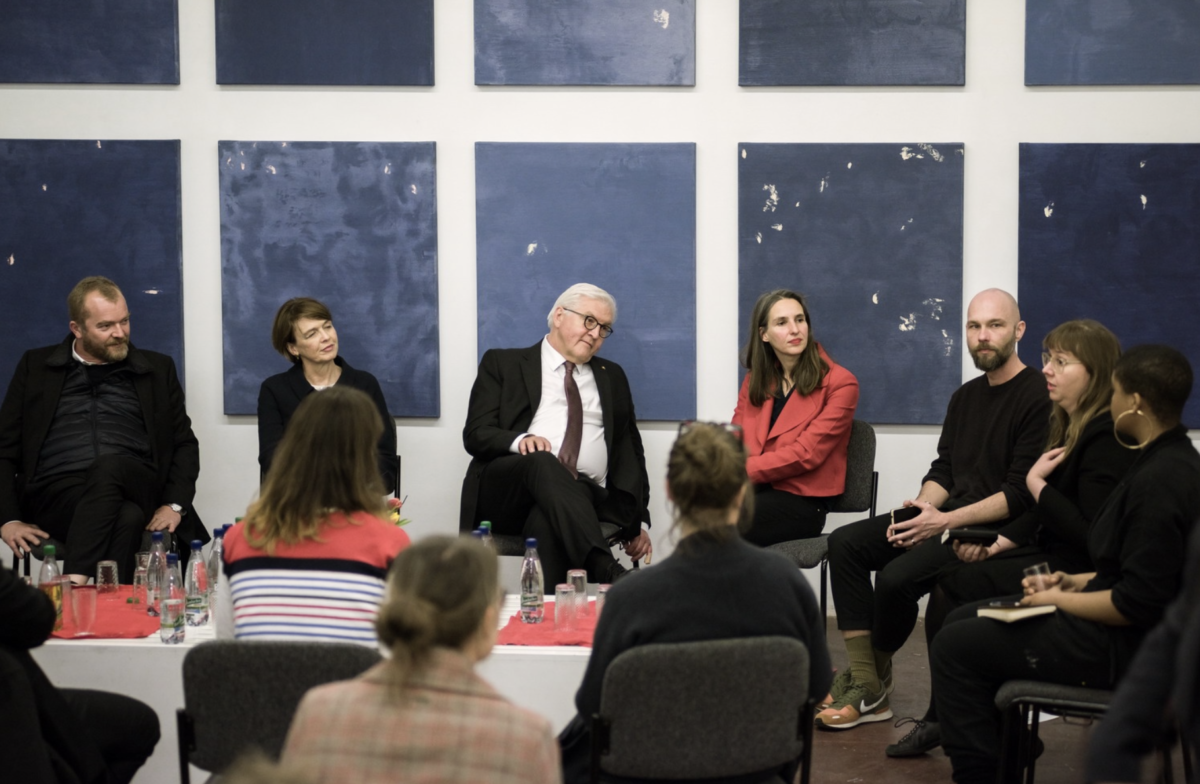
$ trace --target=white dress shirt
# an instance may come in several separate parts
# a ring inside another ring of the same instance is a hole
[[[558,455],[566,433],[568,415],[565,387],[565,358],[544,338],[541,344],[541,400],[527,432],[520,435],[510,447],[510,452],[519,452],[520,441],[528,435],[538,435],[550,441],[552,454]],[[589,364],[575,366],[575,380],[581,399],[583,415],[582,436],[576,469],[605,487],[607,472],[607,448],[604,437],[602,411],[595,376]]]

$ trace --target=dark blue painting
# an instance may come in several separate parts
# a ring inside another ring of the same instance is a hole
[[[0,334],[0,384],[7,384],[22,352],[57,342],[69,333],[66,297],[73,285],[86,276],[101,275],[112,279],[123,290],[131,315],[131,340],[137,346],[171,355],[182,378],[184,365],[181,259],[180,148],[179,141],[120,141],[0,140],[0,287],[7,313],[7,326]]]
[[[599,354],[620,364],[629,376],[639,420],[677,420],[694,418],[696,409],[695,210],[695,144],[481,144],[476,145],[478,349],[532,346],[547,333],[546,316],[560,292],[579,281],[595,284],[611,293],[619,304],[614,334],[606,340]]]
[[[1126,347],[1144,343],[1165,343],[1183,351],[1200,372],[1200,335],[1195,328],[1200,277],[1200,144],[1021,144],[1020,155],[1019,293],[1022,312],[1036,344],[1055,325],[1074,318],[1095,318],[1111,329]],[[1194,392],[1183,417],[1189,427],[1200,427],[1200,395]]]
[[[1200,84],[1200,4],[1195,0],[1137,0],[1133,2],[1099,2],[1095,0],[1026,0],[1025,84],[1030,85],[1127,85]]]
[[[965,0],[740,0],[740,85],[747,86],[798,85],[963,85],[965,77]]]
[[[433,85],[433,0],[216,0],[217,84],[304,85]]]
[[[562,3],[539,0],[475,0],[475,82],[481,85],[695,85],[695,0],[574,0]]]
[[[0,83],[104,83],[127,84],[179,84],[177,0],[7,0],[0,5]]]
[[[440,414],[435,147],[433,143],[273,142],[219,142],[225,414],[255,414],[259,387],[264,378],[287,369],[290,364],[271,347],[271,326],[277,309],[287,298],[313,296],[330,307],[339,336],[339,355],[355,368],[371,372],[378,380],[394,417],[436,417]]]
[[[941,424],[950,395],[961,384],[963,211],[964,155],[961,143],[915,143],[907,144],[742,144],[739,149],[739,345],[745,345],[750,312],[759,294],[778,288],[794,289],[808,297],[813,335],[836,361],[854,373],[861,384],[857,418],[876,424]]]

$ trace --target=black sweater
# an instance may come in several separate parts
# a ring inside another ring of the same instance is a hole
[[[949,511],[970,505],[1001,491],[1007,500],[1009,519],[1015,518],[1033,505],[1025,483],[1026,474],[1041,454],[1047,439],[1050,407],[1044,378],[1038,372],[1026,367],[1011,380],[991,387],[986,376],[976,377],[956,390],[949,403],[938,446],[938,454],[923,482],[934,481],[950,494],[941,510]]]

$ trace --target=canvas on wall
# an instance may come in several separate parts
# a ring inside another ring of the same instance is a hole
[[[0,285],[8,310],[8,325],[0,334],[0,382],[6,385],[20,357],[26,350],[59,342],[69,334],[66,297],[73,285],[86,276],[101,275],[112,279],[123,290],[130,312],[130,339],[135,346],[171,355],[182,379],[184,371],[183,302],[181,263],[180,143],[176,141],[62,140],[0,140]]]
[[[434,84],[433,0],[243,0],[216,0],[217,84],[308,85],[430,85]]]
[[[575,0],[569,3],[547,3],[540,0],[475,0],[475,83],[481,85],[647,85],[690,86],[695,84],[695,0]]]
[[[178,0],[94,0],[84,3],[61,0],[6,0],[0,13],[0,83],[169,84],[179,84],[178,33]]]
[[[809,300],[813,337],[859,379],[860,397],[856,418],[875,424],[941,424],[950,395],[961,383],[964,150],[961,143],[855,144],[743,144],[739,146],[739,345],[745,345],[752,306],[762,293],[781,288],[797,291]]]
[[[378,379],[392,414],[399,417],[436,417],[440,413],[435,145],[431,142],[269,142],[221,141],[219,145],[225,414],[255,414],[261,381],[288,368],[290,363],[271,348],[271,326],[280,304],[293,297],[314,297],[330,307],[339,339],[339,355],[355,368],[370,372]]]
[[[1030,332],[1026,341],[1038,346],[1047,332],[1064,321],[1079,318],[1095,318],[1114,332],[1125,348],[1144,343],[1164,343],[1185,352],[1194,368],[1200,369],[1200,337],[1189,326],[1194,319],[1200,275],[1200,144],[1022,144],[1020,149],[1019,300]],[[1184,425],[1200,427],[1200,398],[1194,392],[1184,414]]]
[[[621,364],[629,378],[639,420],[678,420],[696,417],[695,204],[695,144],[618,144],[480,143],[476,145],[476,191],[478,354],[492,348],[525,347],[537,343],[547,332],[546,316],[560,292],[578,282],[594,283],[613,295],[618,305],[615,332],[602,346],[598,355]]]
[[[745,86],[808,85],[964,85],[965,75],[965,34],[966,0],[740,0],[740,85]]]
[[[1092,0],[1026,0],[1025,85],[1143,85],[1200,84],[1200,4],[1193,0],[1122,0],[1103,2]]]

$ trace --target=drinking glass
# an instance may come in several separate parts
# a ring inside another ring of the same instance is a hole
[[[612,584],[601,584],[597,587],[595,607],[595,615],[598,620],[605,603],[607,594]]]
[[[99,562],[97,566],[96,583],[97,593],[108,598],[114,597],[118,590],[119,582],[119,574],[117,561],[111,560],[104,560]]]
[[[136,565],[133,580],[133,589],[132,594],[134,603],[143,604],[147,601],[146,591],[148,586],[148,564],[150,555],[149,551],[137,552],[135,558]]]
[[[587,588],[587,574],[586,570],[580,569],[575,569],[567,571],[567,582],[571,584],[575,590],[574,598],[576,614],[576,618],[581,618],[586,614],[588,597]]]
[[[71,591],[71,604],[76,637],[85,637],[92,636],[96,617],[98,587],[94,586],[75,586]]]
[[[1030,579],[1033,587],[1039,592],[1047,589],[1048,583],[1047,579],[1052,573],[1048,563],[1044,562],[1027,567],[1024,570],[1025,577]]]
[[[576,622],[575,588],[569,582],[556,585],[555,600],[555,626],[557,631],[567,631],[575,629]]]

